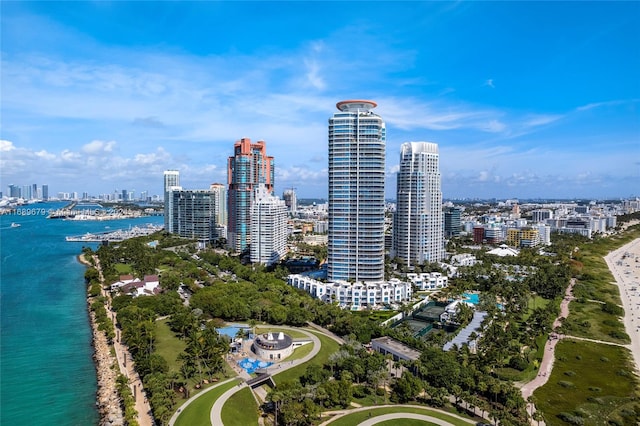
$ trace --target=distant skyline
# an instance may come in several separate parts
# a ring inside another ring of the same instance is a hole
[[[208,188],[214,182],[226,184],[226,162],[237,139],[265,140],[268,154],[275,157],[275,194],[295,186],[299,198],[327,198],[327,125],[337,102],[348,99],[372,99],[387,126],[386,198],[394,198],[401,143],[423,140],[439,144],[443,198],[616,198],[640,195],[640,22],[640,2],[90,2],[15,2],[0,3],[0,190],[6,194],[7,185],[48,184],[50,196],[62,192],[112,193],[117,188],[163,194],[163,170],[179,169],[184,188]]]

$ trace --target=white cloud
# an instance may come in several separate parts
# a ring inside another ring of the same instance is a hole
[[[532,127],[541,126],[552,123],[561,119],[565,116],[557,114],[537,114],[533,115],[525,116],[522,125],[526,127]]]
[[[15,149],[13,142],[6,140],[0,140],[0,152],[6,152],[11,151]]]
[[[112,152],[114,147],[117,143],[115,141],[111,141],[107,142],[98,140],[95,140],[91,142],[82,146],[82,151],[88,154],[97,154],[103,152],[107,153]]]

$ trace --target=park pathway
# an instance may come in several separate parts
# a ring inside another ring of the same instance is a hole
[[[551,373],[555,359],[555,348],[558,342],[563,336],[553,332],[550,337],[546,342],[542,361],[539,368],[537,376],[532,380],[524,384],[521,388],[522,397],[526,402],[536,389],[547,383]],[[569,303],[574,299],[572,291],[576,282],[575,278],[572,278],[569,285],[565,291],[565,295],[560,305],[560,312],[558,316],[554,321],[553,327],[554,331],[562,325],[562,321],[568,317],[569,313]],[[527,401],[527,411],[531,418],[536,409],[533,403]],[[544,422],[540,421],[540,426],[544,426]]]
[[[321,348],[321,343],[318,337],[312,333],[299,328],[284,326],[262,325],[259,327],[270,327],[280,329],[297,331],[306,335],[312,342],[313,348],[309,354],[302,358],[291,361],[286,360],[269,367],[272,375],[285,371],[307,362],[317,355]],[[216,400],[210,411],[210,421],[212,425],[223,425],[221,415],[222,409],[227,400],[235,394],[247,386],[246,381],[249,377],[245,374],[241,374],[241,378],[245,381],[230,389],[218,398]],[[181,412],[196,399],[214,387],[199,393],[191,398],[182,405],[172,417],[169,423],[170,426],[174,424],[180,412]],[[264,400],[266,393],[262,391],[260,395],[260,399]],[[228,380],[217,385],[216,386],[228,382]],[[332,335],[327,337],[335,338]]]
[[[401,409],[408,408],[416,408],[440,413],[457,419],[466,423],[475,425],[476,422],[467,418],[462,417],[453,413],[435,408],[418,405],[402,404],[392,404],[390,405],[380,405],[373,407],[370,406],[350,409],[326,411],[322,415],[332,415],[333,417],[319,424],[319,426],[325,426],[342,417],[353,413],[372,410],[378,408],[397,408]],[[360,426],[367,425],[373,425],[382,421],[406,418],[417,418],[415,417],[409,417],[414,415],[424,417],[429,417],[429,419],[420,419],[441,425],[446,426],[452,425],[449,422],[426,415],[406,413],[392,413],[373,417],[365,422],[359,424]],[[384,418],[391,415],[393,417]],[[368,423],[369,421],[373,421],[373,423]]]
[[[105,298],[107,302],[106,306],[107,312],[111,312],[110,316],[116,332],[116,337],[113,342],[116,357],[120,373],[124,375],[128,378],[131,392],[135,401],[135,408],[137,412],[137,420],[140,426],[153,426],[155,423],[152,415],[151,408],[145,393],[141,379],[135,369],[135,365],[126,345],[122,343],[121,338],[120,331],[117,326],[117,314],[111,309],[111,295],[105,288],[105,281],[99,259],[95,254],[93,257],[100,279],[102,290],[102,294]]]

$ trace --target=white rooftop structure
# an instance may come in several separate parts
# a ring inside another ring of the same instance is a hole
[[[496,255],[501,257],[510,256],[517,256],[519,253],[519,251],[515,249],[511,248],[504,244],[503,244],[499,246],[499,247],[492,250],[488,251],[488,254]]]

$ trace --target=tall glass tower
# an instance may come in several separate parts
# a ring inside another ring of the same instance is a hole
[[[178,170],[165,170],[164,174],[164,230],[167,232],[174,232],[173,227],[173,222],[171,219],[173,216],[173,199],[171,192],[173,188],[180,189],[180,175]]]
[[[254,189],[259,185],[264,185],[268,193],[273,193],[274,179],[274,158],[266,155],[266,145],[263,140],[253,144],[249,138],[244,138],[234,143],[234,155],[228,158],[228,243],[229,247],[239,252],[243,251],[250,244],[251,236],[251,219],[250,210],[253,199]]]
[[[356,281],[382,281],[384,277],[384,215],[385,151],[386,131],[385,124],[381,117],[371,111],[378,104],[367,100],[348,100],[337,103],[338,111],[329,120],[329,131],[328,138],[329,154],[328,171],[329,175],[328,224],[328,280],[333,281],[339,280]]]
[[[442,200],[438,145],[434,143],[422,142],[408,142],[401,145],[400,164],[397,179],[397,201],[393,232],[393,251],[394,255],[405,261],[407,265],[415,265],[442,260],[444,254],[443,245],[443,223]]]

